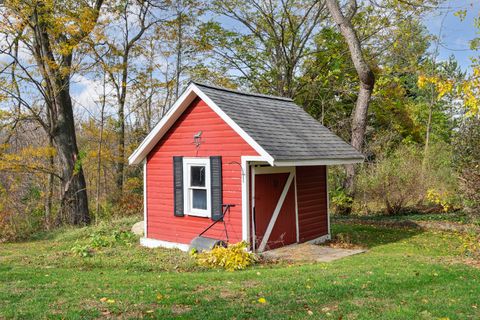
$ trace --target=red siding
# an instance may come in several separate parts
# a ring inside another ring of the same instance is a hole
[[[223,203],[228,204],[235,204],[226,218],[227,225],[230,241],[235,242],[242,241],[242,230],[241,157],[245,155],[254,156],[259,154],[209,107],[201,99],[196,99],[187,109],[150,153],[147,158],[147,236],[154,239],[187,244],[204,229],[212,223],[212,219],[192,216],[175,217],[173,211],[173,156],[196,157],[222,156],[223,194]],[[224,238],[223,223],[218,223],[206,236]],[[193,143],[193,135],[202,130],[202,143],[198,151]]]
[[[296,168],[297,186],[298,215],[299,221],[299,239],[301,243],[328,234],[327,198],[326,185],[326,166],[302,166]]]

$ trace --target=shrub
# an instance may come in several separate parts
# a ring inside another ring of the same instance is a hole
[[[76,243],[71,249],[71,251],[73,254],[83,258],[92,256],[92,250],[88,245],[84,245]]]
[[[330,202],[330,208],[335,212],[342,213],[344,212],[343,208],[350,207],[351,207],[354,199],[348,195],[346,191],[341,187],[337,187],[336,189],[332,190],[329,192]]]
[[[363,194],[363,201],[377,203],[384,206],[388,214],[398,214],[409,204],[417,202],[422,198],[426,191],[426,187],[423,183],[422,174],[422,161],[417,150],[411,147],[401,146],[390,155],[380,159],[375,163],[365,166],[361,172],[357,180],[358,188]]]
[[[136,236],[132,232],[128,231],[119,230],[115,230],[110,234],[106,234],[100,231],[99,232],[95,232],[89,235],[89,242],[86,244],[79,244],[77,241],[71,249],[72,253],[81,257],[87,257],[92,256],[95,251],[104,248],[109,247],[113,247],[117,245],[130,246],[136,241]]]
[[[42,197],[41,192],[38,186],[30,184],[24,185],[19,182],[15,177],[11,179],[6,179],[0,182],[0,242],[23,240],[40,231],[44,228],[44,224],[46,219],[44,208],[42,202]]]
[[[226,248],[218,246],[209,251],[205,251],[200,253],[192,252],[192,254],[198,265],[211,268],[222,268],[228,271],[242,270],[253,264],[258,260],[254,253],[248,252],[248,243],[243,241],[235,244],[229,244]]]
[[[469,214],[475,217],[480,217],[480,131],[480,118],[470,118],[472,119],[467,119],[461,127],[456,137],[454,145],[455,164],[458,169],[460,180],[460,188],[463,198],[463,202]]]
[[[423,147],[412,145],[402,145],[387,155],[378,159],[373,163],[365,164],[359,174],[357,180],[356,204],[360,203],[367,208],[373,206],[384,210],[391,215],[398,214],[411,209],[418,211],[432,211],[445,212],[455,209],[458,205],[456,177],[452,164],[451,148],[443,143],[431,144],[427,157],[425,159]]]

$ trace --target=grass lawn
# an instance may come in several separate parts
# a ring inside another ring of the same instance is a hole
[[[393,215],[384,215],[380,214],[376,215],[359,215],[347,216],[335,215],[334,219],[341,222],[343,220],[348,220],[352,218],[363,220],[372,221],[402,221],[407,220],[416,221],[439,222],[450,222],[462,224],[468,224],[480,226],[480,220],[477,218],[473,218],[466,213],[461,211],[459,212],[435,213],[425,214],[413,212],[409,214]]]
[[[100,249],[91,256],[82,258],[72,253],[71,248],[88,242],[91,232],[126,226],[132,222],[125,220],[108,226],[61,230],[34,241],[0,245],[0,318],[32,319],[37,318],[61,318],[72,319],[109,317],[113,318],[257,319],[480,319],[480,270],[461,263],[461,240],[455,234],[337,224],[333,226],[334,233],[346,233],[353,242],[369,248],[369,252],[330,263],[296,265],[284,264],[259,265],[245,271],[233,272],[199,269],[187,255],[175,250],[141,248],[136,244],[131,246],[121,245]]]

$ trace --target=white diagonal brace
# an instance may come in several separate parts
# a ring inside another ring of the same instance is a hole
[[[286,197],[289,189],[292,183],[293,179],[295,175],[294,172],[290,172],[289,176],[286,182],[283,190],[277,204],[267,228],[260,245],[258,249],[259,252],[263,252],[270,236],[277,219]]]

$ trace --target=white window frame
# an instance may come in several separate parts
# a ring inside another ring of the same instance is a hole
[[[211,192],[210,169],[210,158],[183,158],[183,170],[184,184],[183,182],[184,190],[184,211],[186,215],[196,216],[201,217],[211,217]],[[190,168],[193,166],[205,166],[205,188],[197,187],[191,187],[190,184],[191,178],[190,176],[191,172]],[[193,194],[192,189],[206,189],[207,197],[207,210],[192,208],[193,200]]]

